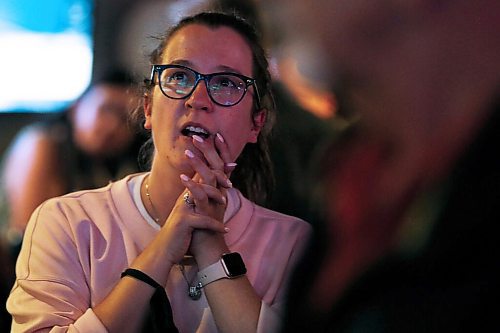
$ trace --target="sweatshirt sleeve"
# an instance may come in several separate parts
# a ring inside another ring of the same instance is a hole
[[[7,302],[7,308],[13,317],[12,332],[108,332],[91,309],[90,293],[86,276],[81,264],[83,251],[77,247],[74,237],[74,231],[69,226],[65,211],[56,200],[51,200],[38,208],[32,215],[25,234],[21,251],[16,266],[16,281]]]
[[[282,322],[282,315],[274,308],[270,306],[263,302],[261,302],[261,306],[258,324],[257,333],[279,332]]]
[[[301,258],[311,236],[312,230],[310,225],[303,223],[299,224],[299,230],[295,235],[295,237],[289,237],[288,240],[293,243],[291,253],[288,259],[283,258],[283,262],[286,262],[283,276],[275,299],[271,305],[262,300],[257,330],[257,333],[278,332],[280,331],[284,319],[283,314],[284,308],[287,303],[288,285],[298,262]]]

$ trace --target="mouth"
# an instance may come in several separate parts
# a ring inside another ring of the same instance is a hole
[[[193,135],[197,135],[205,139],[209,138],[211,134],[208,130],[200,126],[188,125],[181,130],[181,134],[185,136],[192,137]]]

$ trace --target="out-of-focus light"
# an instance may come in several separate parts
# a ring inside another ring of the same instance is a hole
[[[86,88],[90,82],[92,70],[93,53],[92,32],[92,0],[0,0],[0,112],[17,111],[37,112],[58,111],[76,99]]]
[[[91,78],[92,56],[92,44],[90,38],[78,33],[36,33],[12,30],[7,32],[0,32],[0,45],[2,45],[2,61],[0,61],[0,109],[31,109],[36,105],[42,112],[44,108],[52,108],[66,104],[78,97],[88,85]]]

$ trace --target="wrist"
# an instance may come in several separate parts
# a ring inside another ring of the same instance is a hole
[[[230,251],[225,242],[223,236],[219,235],[201,235],[198,233],[207,233],[203,231],[195,231],[193,234],[191,249],[192,254],[197,262],[199,269],[201,269],[214,263],[218,261],[224,253],[228,253]],[[200,238],[205,238],[201,242]],[[210,237],[208,239],[203,237]]]
[[[223,254],[218,261],[202,269],[200,269],[197,275],[199,287],[202,288],[211,283],[218,280],[223,279],[233,279],[246,274],[247,270],[242,258],[240,254],[236,252],[232,252]]]
[[[230,252],[228,248],[226,247],[224,248],[213,248],[209,250],[205,251],[201,251],[195,258],[196,261],[199,269],[200,270],[213,264],[219,261],[221,258],[223,254]]]

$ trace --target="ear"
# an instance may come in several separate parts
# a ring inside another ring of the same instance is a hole
[[[249,142],[252,143],[256,143],[261,130],[265,124],[266,119],[267,115],[267,111],[266,109],[262,109],[256,113],[253,117],[253,126],[251,130],[250,135]]]
[[[144,128],[151,131],[152,125],[151,119],[152,115],[152,102],[150,96],[146,92],[143,97],[143,106],[145,118]]]

